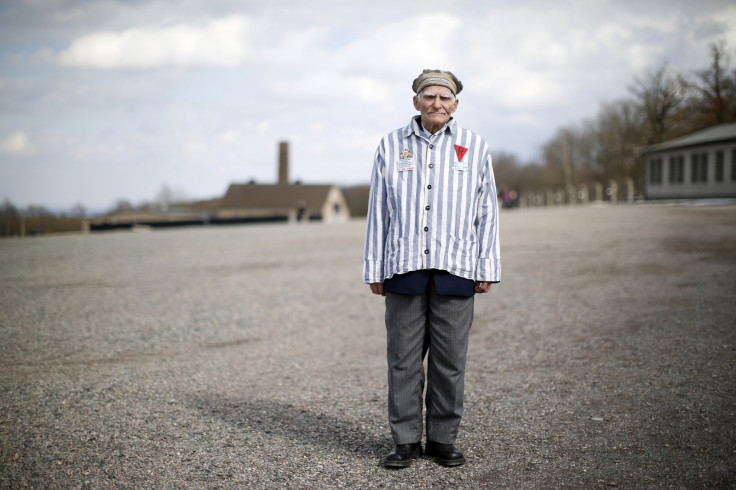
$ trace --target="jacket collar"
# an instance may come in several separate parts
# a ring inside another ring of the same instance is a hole
[[[428,134],[421,125],[421,116],[414,116],[409,124],[406,129],[407,136],[413,133],[419,136],[427,136]],[[444,129],[439,132],[447,131],[452,135],[457,134],[457,123],[453,116],[451,117]]]

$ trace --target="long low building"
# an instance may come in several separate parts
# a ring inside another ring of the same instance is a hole
[[[643,154],[645,158],[645,195],[647,199],[688,199],[711,198],[736,198],[736,124],[722,124],[659,144],[647,147]]]
[[[114,213],[110,215],[96,217],[83,221],[83,231],[89,231],[141,227],[163,227],[210,224],[225,224],[267,222],[296,222],[317,221],[329,223],[350,220],[351,212],[340,187],[333,185],[314,185],[289,182],[288,142],[280,142],[279,149],[278,182],[274,184],[258,184],[251,182],[242,184],[234,183],[230,185],[225,195],[221,198],[191,203],[180,203],[164,211],[145,210]]]
[[[312,221],[335,222],[350,218],[350,214],[341,191],[339,187],[331,185],[310,185],[281,183],[273,185],[243,184],[232,184],[221,201],[217,216],[222,219],[256,217],[284,217],[291,221]]]

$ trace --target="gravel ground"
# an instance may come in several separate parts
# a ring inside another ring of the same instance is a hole
[[[449,470],[423,458],[404,470],[385,470],[380,460],[392,446],[386,418],[385,337],[382,300],[361,283],[363,220],[340,225],[268,225],[58,236],[0,241],[0,486],[4,488],[548,488],[557,487],[736,488],[736,206],[622,206],[512,210],[502,213],[503,282],[477,300],[466,377],[466,409],[458,442],[469,464]]]

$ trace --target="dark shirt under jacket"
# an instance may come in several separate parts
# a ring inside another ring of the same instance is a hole
[[[430,279],[434,280],[435,285],[439,294],[443,296],[457,296],[468,297],[474,295],[475,281],[450,274],[449,272],[435,269],[425,269],[402,274],[398,274],[384,281],[384,291],[399,294],[412,295],[417,296],[422,294],[426,288]]]

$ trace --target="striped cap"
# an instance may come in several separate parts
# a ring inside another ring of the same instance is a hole
[[[413,82],[412,88],[417,95],[424,87],[432,85],[440,85],[448,88],[456,95],[460,93],[464,85],[451,72],[447,71],[431,69],[425,69]]]

